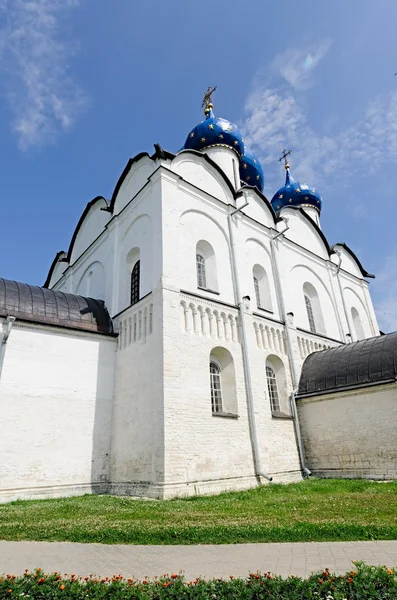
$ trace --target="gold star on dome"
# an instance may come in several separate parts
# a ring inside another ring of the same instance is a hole
[[[316,189],[315,191],[315,188],[312,188],[312,192],[315,193]]]
[[[250,176],[247,176],[246,179],[248,182],[250,180]]]
[[[243,168],[246,169],[247,169],[247,164],[245,163],[243,163]]]
[[[299,188],[297,188],[296,191],[297,193],[301,193],[301,189]]]
[[[222,139],[224,138],[223,134],[219,134],[219,138]]]
[[[193,138],[195,134],[193,133],[195,132],[191,132],[190,135],[191,138]]]
[[[258,176],[257,174],[256,179],[259,180],[260,178],[259,174]]]
[[[280,194],[279,197],[279,199],[283,199],[283,194]]]
[[[292,199],[289,199],[289,203],[292,203]]]
[[[275,208],[280,209],[280,205],[279,205]]]
[[[209,124],[209,129],[212,130],[214,129],[214,125],[212,124],[213,123]]]
[[[318,199],[317,201],[316,201],[318,205],[320,203]]]
[[[201,139],[201,142],[205,142],[206,140],[205,136],[204,138],[203,136]]]
[[[255,165],[257,162],[257,160],[255,158],[254,161]]]
[[[234,145],[238,145],[238,141],[236,139],[234,142]]]
[[[306,196],[305,195],[304,200],[309,200],[309,198],[310,197]]]

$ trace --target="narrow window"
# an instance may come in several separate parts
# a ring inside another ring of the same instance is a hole
[[[269,396],[271,407],[272,412],[280,412],[279,394],[278,392],[277,381],[275,372],[272,367],[266,365],[266,373],[268,389]]]
[[[311,298],[306,294],[304,294],[305,301],[308,318],[310,331],[313,333],[316,333],[316,328],[313,311]]]
[[[222,396],[221,385],[220,368],[216,363],[212,362],[210,364],[210,373],[211,393],[212,413],[222,413]]]
[[[206,276],[205,259],[202,255],[198,254],[196,255],[197,275],[197,283],[198,287],[207,289],[206,280]]]
[[[136,304],[140,299],[139,295],[140,289],[139,291],[140,285],[140,261],[138,260],[135,264],[132,271],[131,276],[131,305]]]
[[[260,290],[258,278],[254,276],[253,278],[254,284],[255,293],[257,306],[259,308],[261,308],[261,305]]]

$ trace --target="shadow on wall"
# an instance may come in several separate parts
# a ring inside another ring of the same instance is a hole
[[[113,404],[116,343],[109,343],[108,339],[105,338],[98,343],[98,350],[96,393],[93,424],[92,441],[91,476],[91,486],[93,494],[104,494],[109,492],[110,482],[110,460]]]

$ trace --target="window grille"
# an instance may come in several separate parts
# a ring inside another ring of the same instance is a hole
[[[216,363],[212,362],[210,364],[210,375],[211,391],[211,395],[212,413],[222,413],[222,398],[221,383],[220,368]]]
[[[138,260],[135,265],[132,271],[131,276],[131,305],[136,304],[140,299],[139,295],[140,289],[139,291],[140,285],[140,261]]]
[[[254,282],[254,286],[256,299],[257,307],[260,308],[261,308],[261,304],[260,293],[259,283],[258,279],[254,276],[253,278]]]
[[[197,283],[198,287],[203,288],[207,288],[206,279],[205,259],[202,255],[198,254],[196,255],[197,277]]]
[[[273,369],[269,365],[266,368],[266,373],[268,389],[269,396],[271,407],[272,412],[280,412],[279,396],[278,392],[276,375]]]
[[[311,299],[310,298],[306,293],[304,296],[305,297],[305,301],[308,318],[310,331],[313,333],[316,333],[316,327],[315,323],[314,316]]]

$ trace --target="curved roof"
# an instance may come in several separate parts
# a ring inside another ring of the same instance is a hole
[[[225,119],[216,117],[213,112],[211,107],[206,112],[206,118],[200,123],[193,128],[188,135],[184,145],[184,149],[192,149],[200,151],[214,146],[229,147],[235,151],[240,159],[244,153],[244,142],[241,133],[236,125]]]
[[[299,384],[298,397],[304,397],[369,386],[389,382],[397,381],[397,332],[367,339],[319,352],[315,352],[308,356],[304,362]]]
[[[295,180],[290,174],[289,167],[287,164],[286,169],[286,181],[284,186],[278,190],[271,200],[271,205],[277,214],[284,206],[311,206],[316,208],[321,213],[322,200],[320,195],[317,190],[313,187]]]
[[[18,319],[32,322],[109,334],[114,333],[111,319],[103,301],[84,297],[40,287],[0,278],[0,317],[14,316]]]

